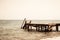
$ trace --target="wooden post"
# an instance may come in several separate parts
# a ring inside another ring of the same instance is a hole
[[[37,32],[38,28],[36,25],[36,30]]]
[[[40,31],[40,25],[38,28],[38,31]]]
[[[39,28],[41,27],[37,26],[36,29],[36,31],[39,31]]]
[[[51,31],[49,30],[50,28],[48,24],[47,28],[48,26],[48,31]]]
[[[27,29],[28,29],[29,32],[29,24]]]
[[[44,30],[46,33],[46,27],[45,25],[45,30]]]
[[[30,26],[31,29],[30,30],[32,31],[32,26]],[[29,23],[30,25],[31,23],[31,19]]]
[[[58,31],[58,25],[56,25],[56,31]]]

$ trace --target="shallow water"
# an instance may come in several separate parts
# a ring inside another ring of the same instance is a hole
[[[51,38],[60,37],[60,32],[45,32],[47,33],[43,32],[31,31],[27,32],[29,31],[21,29],[21,26],[23,21],[19,20],[0,20],[0,40],[39,40],[46,39],[47,40],[47,38]],[[44,20],[46,21],[42,20],[44,21],[40,20],[42,21],[32,21],[32,23],[52,23],[52,22],[56,23],[60,23],[60,21],[59,20],[55,21],[50,21]]]

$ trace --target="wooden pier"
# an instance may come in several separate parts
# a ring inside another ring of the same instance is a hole
[[[36,24],[32,23],[31,24],[31,20],[28,24],[25,18],[24,20],[21,28],[26,29],[29,31],[33,29],[31,28],[34,27],[36,28],[36,31],[45,32],[49,32],[54,31],[52,28],[53,27],[57,28],[56,29],[55,31],[59,31],[59,28],[58,28],[60,25],[60,23],[55,23],[51,24],[53,23],[49,24],[38,24],[34,23]]]

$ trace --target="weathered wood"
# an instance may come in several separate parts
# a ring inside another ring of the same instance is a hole
[[[36,32],[38,30],[37,26],[36,28]]]
[[[27,28],[28,30],[29,32],[29,24]]]
[[[44,30],[46,33],[47,29],[47,28],[48,27],[44,26]]]
[[[56,27],[56,31],[58,31],[58,24]]]
[[[37,24],[31,23],[31,20],[28,24],[27,21],[25,21],[25,23],[23,27],[23,29],[27,29],[29,32],[29,26],[32,31],[32,27],[35,27],[36,29],[36,31],[46,31],[44,32],[48,31],[51,31],[52,29],[52,27],[56,27],[56,31],[59,31],[58,28],[60,25],[60,23],[50,24]]]

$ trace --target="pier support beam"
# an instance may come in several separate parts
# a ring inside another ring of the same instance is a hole
[[[56,31],[58,31],[58,24],[56,27]]]
[[[39,27],[36,27],[36,31],[38,31]]]
[[[37,32],[37,28],[36,26],[36,30]]]
[[[41,29],[42,32],[45,31],[45,25],[44,27],[42,24]]]
[[[28,26],[27,29],[29,32],[29,25],[26,26]]]
[[[41,31],[41,27],[39,25],[38,30],[39,31]]]
[[[46,27],[45,25],[45,30],[44,30],[46,33],[47,29],[46,31]]]

